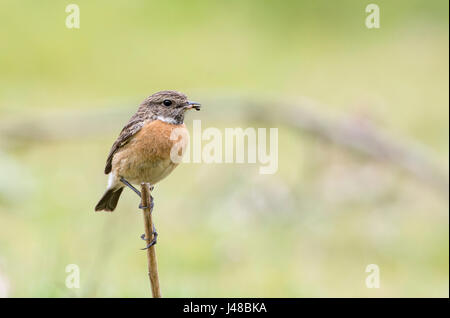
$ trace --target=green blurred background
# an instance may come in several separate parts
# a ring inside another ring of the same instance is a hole
[[[273,101],[273,108],[261,110],[268,118],[281,109],[276,103],[303,97],[319,102],[314,111],[327,115],[364,117],[388,135],[417,146],[447,174],[449,147],[448,1],[375,1],[380,7],[381,29],[369,29],[364,26],[366,1],[18,1],[0,1],[0,240],[0,295],[10,297],[147,297],[149,293],[145,256],[139,236],[143,231],[143,220],[137,208],[138,197],[126,190],[115,213],[94,213],[93,208],[107,185],[103,169],[109,148],[142,99],[158,90],[176,89],[203,103],[202,111],[187,115],[188,128],[193,119],[201,119],[203,127],[265,127],[262,123],[247,120],[244,116],[231,116],[225,111],[240,106],[216,101],[241,96]],[[391,164],[368,158],[281,125],[279,129],[279,169],[275,175],[259,175],[255,165],[184,164],[155,188],[155,221],[160,235],[157,250],[163,295],[169,297],[386,297],[449,296],[449,244],[448,196]],[[65,6],[72,2],[80,6],[81,29],[65,28]],[[368,289],[365,284],[367,264],[377,264],[380,269],[380,289]],[[79,290],[65,287],[67,264],[78,264],[81,278]]]

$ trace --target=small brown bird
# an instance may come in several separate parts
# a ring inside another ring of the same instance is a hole
[[[143,101],[136,112],[122,130],[119,136],[112,146],[106,162],[105,173],[110,175],[106,191],[96,206],[94,211],[113,211],[116,207],[124,186],[128,186],[140,195],[139,191],[129,183],[139,184],[143,182],[149,182],[152,186],[171,173],[178,164],[172,161],[170,155],[172,147],[178,141],[170,139],[172,131],[178,128],[185,128],[184,121],[185,112],[190,109],[200,110],[200,103],[189,101],[184,94],[174,91],[161,91],[150,96]]]

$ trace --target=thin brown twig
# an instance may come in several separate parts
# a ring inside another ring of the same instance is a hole
[[[150,184],[148,183],[141,183],[141,192],[143,211],[145,231],[145,237],[150,239],[149,241],[153,240],[154,238],[151,206],[153,199],[151,195]],[[160,298],[162,297],[160,288],[158,271],[156,253],[155,249],[155,245],[153,245],[147,249],[148,271],[152,293],[153,298]]]

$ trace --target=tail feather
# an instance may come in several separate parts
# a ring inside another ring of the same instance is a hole
[[[103,211],[101,210],[113,212],[116,207],[121,194],[123,190],[123,187],[122,187],[118,189],[108,189],[97,204],[95,208],[95,211],[101,211]]]

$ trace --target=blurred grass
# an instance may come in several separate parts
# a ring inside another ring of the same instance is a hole
[[[444,164],[448,165],[448,1],[377,1],[381,9],[381,29],[372,31],[364,27],[365,1],[287,1],[283,2],[231,1],[138,1],[134,2],[78,1],[81,12],[81,29],[66,30],[64,8],[70,1],[3,1],[0,5],[0,118],[17,118],[46,112],[118,105],[117,101],[133,99],[135,106],[146,96],[161,89],[177,89],[202,102],[202,97],[240,93],[285,98],[307,96],[323,103],[323,111],[352,112],[369,117],[390,132],[421,142]],[[414,180],[380,163],[369,162],[280,126],[279,139],[279,170],[274,176],[258,176],[256,166],[184,164],[155,189],[155,219],[160,237],[157,249],[162,287],[164,296],[283,296],[287,297],[352,296],[431,296],[448,297],[448,202]],[[109,135],[11,147],[0,152],[0,167],[0,274],[9,280],[11,297],[57,297],[88,296],[141,297],[149,294],[139,234],[143,232],[142,217],[137,211],[137,197],[127,190],[114,214],[94,214],[93,207],[105,188],[104,160],[116,133]],[[66,264],[77,263],[81,270],[81,289],[72,291],[64,286]],[[381,289],[365,288],[365,267],[373,262],[381,268]],[[203,122],[204,126],[235,127],[242,118],[225,118],[220,122]],[[222,112],[213,105],[205,105],[203,112]],[[202,114],[189,114],[188,122]]]

